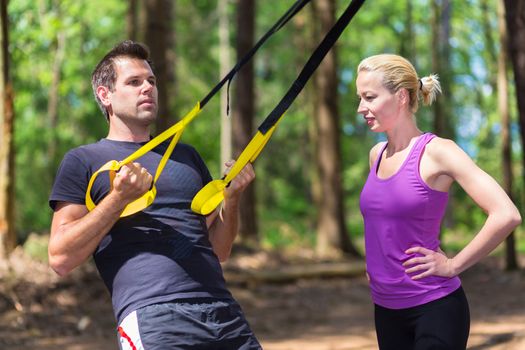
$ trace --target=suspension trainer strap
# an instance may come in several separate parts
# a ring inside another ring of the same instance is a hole
[[[273,133],[279,121],[304,87],[306,83],[315,71],[328,52],[333,46],[340,36],[351,20],[361,7],[365,0],[353,0],[324,38],[312,54],[298,76],[285,95],[269,115],[265,119],[259,127],[257,133],[243,151],[234,165],[225,178],[218,180],[213,180],[197,193],[192,202],[192,211],[206,215],[210,213],[221,203],[224,198],[224,190],[248,162],[253,163],[264,147]]]
[[[208,93],[208,95],[201,100],[201,106],[203,106],[214,96],[217,91],[219,91],[226,82],[229,84],[237,72],[249,61],[262,45],[266,42],[268,38],[274,34],[287,24],[290,19],[294,17],[301,9],[312,0],[297,0],[287,11],[260,39],[236,64],[226,76]]]
[[[286,12],[255,45],[249,52],[245,54],[224,78],[198,103],[194,107],[183,119],[151,140],[125,159],[121,161],[112,160],[108,162],[95,172],[90,179],[86,192],[85,203],[89,211],[93,210],[96,206],[91,196],[91,189],[98,175],[103,172],[109,172],[110,185],[112,184],[116,173],[124,165],[133,162],[165,141],[172,137],[172,139],[159,164],[156,170],[151,189],[139,198],[127,205],[120,216],[123,217],[133,214],[142,210],[149,206],[154,201],[156,194],[156,189],[155,185],[185,128],[200,112],[208,102],[223,86],[228,80],[228,85],[235,75],[253,56],[257,51],[272,35],[278,31],[306,5],[312,0],[297,0]]]

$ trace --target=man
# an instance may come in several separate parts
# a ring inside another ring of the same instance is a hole
[[[83,202],[90,176],[109,160],[120,160],[126,158],[150,139],[149,126],[155,121],[157,113],[157,89],[155,76],[148,60],[148,51],[145,46],[131,41],[124,41],[113,48],[96,67],[92,76],[92,86],[97,101],[109,123],[108,136],[95,143],[76,148],[66,154],[58,171],[49,202],[54,211],[49,244],[49,259],[51,267],[63,277],[93,255],[99,273],[111,294],[115,316],[119,325],[118,334],[121,349],[261,349],[238,304],[226,288],[220,263],[228,258],[237,232],[238,206],[241,193],[255,177],[252,166],[247,165],[225,191],[225,199],[221,208],[206,217],[193,213],[190,208],[192,197],[212,178],[199,154],[190,146],[178,143],[156,184],[157,195],[152,205],[137,214],[120,218],[120,214],[128,204],[149,190],[152,180],[150,172],[155,170],[167,146],[167,141],[139,159],[140,163],[129,163],[118,171],[111,185],[108,176],[99,176],[92,187],[91,194],[97,206],[90,212]]]

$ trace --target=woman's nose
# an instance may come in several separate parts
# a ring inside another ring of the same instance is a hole
[[[358,113],[362,114],[366,112],[367,110],[365,103],[363,100],[360,100],[357,110]]]

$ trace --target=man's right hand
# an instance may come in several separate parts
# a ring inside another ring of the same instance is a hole
[[[113,190],[125,203],[129,203],[138,198],[151,188],[153,178],[146,168],[142,167],[140,163],[135,162],[124,165],[117,173],[113,181]]]

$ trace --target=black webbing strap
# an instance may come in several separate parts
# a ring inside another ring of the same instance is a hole
[[[311,0],[297,0],[288,10],[270,29],[236,64],[230,71],[200,102],[201,109],[222,87],[228,80],[228,86],[235,75],[252,57],[261,46],[265,43],[268,38],[278,31],[292,18]]]
[[[324,38],[310,57],[300,73],[285,95],[278,104],[262,123],[258,129],[262,134],[266,134],[269,129],[277,123],[277,122],[293,102],[297,96],[302,90],[307,82],[328,52],[335,43],[351,20],[358,11],[365,0],[353,0]]]

